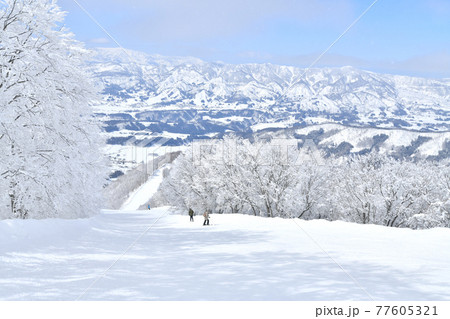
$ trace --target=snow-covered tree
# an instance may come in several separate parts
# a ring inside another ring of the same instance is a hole
[[[165,203],[186,209],[190,207],[200,210],[208,209],[214,212],[229,213],[240,213],[271,217],[341,220],[366,224],[370,223],[394,227],[428,228],[430,227],[450,227],[450,170],[448,162],[435,163],[424,161],[413,162],[396,160],[385,155],[373,154],[344,158],[310,159],[303,149],[292,148],[287,152],[283,152],[278,143],[273,141],[253,141],[227,137],[223,140],[213,141],[204,141],[199,145],[192,146],[174,163],[168,178],[164,180],[159,191],[159,196],[164,195]]]
[[[161,187],[162,192],[161,196],[167,202],[184,209],[193,208],[195,211],[209,209],[214,212],[218,210],[216,204],[220,186],[216,174],[214,174],[212,164],[215,153],[213,148],[202,148],[202,152],[196,153],[194,147],[190,147],[185,153],[179,156],[174,165],[171,171],[170,176],[163,181]]]
[[[418,187],[417,196],[414,201],[416,207],[406,223],[408,227],[418,229],[437,227],[450,227],[450,164],[448,160],[441,162],[421,162],[416,164],[415,175],[416,175],[414,183]]]
[[[296,187],[292,190],[289,191],[293,193],[289,197],[289,201],[293,207],[291,209],[292,212],[290,216],[305,219],[328,218],[328,209],[326,208],[325,201],[327,194],[326,192],[329,186],[331,185],[327,178],[329,175],[329,167],[313,161],[305,160],[307,161],[300,161],[301,165],[296,168],[297,180]]]
[[[424,161],[414,163],[410,161],[399,161],[384,155],[370,154],[365,156],[353,157],[334,171],[335,189],[331,191],[329,205],[334,207],[337,215],[342,219],[360,223],[371,223],[394,227],[426,228],[430,225],[438,226],[441,217],[437,217],[437,212],[442,210],[447,199],[444,184],[447,179],[444,172],[448,170],[448,166]]]
[[[89,104],[95,97],[93,86],[83,68],[84,61],[87,52],[62,25],[64,14],[53,0],[0,0],[0,176],[0,215],[4,218],[36,218],[59,217],[71,218],[88,216],[97,210],[100,201],[99,196],[103,182],[103,160],[99,149],[100,141],[98,125],[93,120]]]

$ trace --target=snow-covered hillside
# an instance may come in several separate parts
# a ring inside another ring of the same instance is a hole
[[[274,138],[283,139],[288,138],[297,139],[300,144],[307,140],[313,141],[318,148],[323,150],[327,154],[341,155],[356,154],[366,154],[372,151],[376,151],[384,154],[388,154],[397,158],[436,159],[441,159],[450,157],[450,132],[422,132],[399,129],[366,128],[345,126],[337,124],[328,123],[326,124],[313,125],[295,129],[277,128],[270,125],[258,125],[253,127],[255,132],[254,134],[260,138]]]
[[[364,128],[346,127],[332,124],[309,127],[297,130],[296,134],[310,134],[316,130],[320,131],[322,129],[324,134],[318,146],[335,148],[344,143],[348,143],[353,146],[350,152],[355,153],[372,150],[375,146],[383,153],[387,153],[392,154],[396,152],[405,156],[415,156],[424,158],[429,157],[437,157],[445,151],[447,147],[446,143],[450,142],[450,132],[442,133],[428,132],[421,132],[402,130],[378,129]],[[407,150],[410,154],[404,154]]]
[[[5,300],[89,300],[369,300],[440,300],[449,300],[450,277],[449,264],[450,234],[450,229],[435,229],[420,231],[338,222],[273,219],[239,215],[211,215],[212,226],[202,227],[202,216],[195,216],[195,221],[191,224],[187,215],[172,215],[170,208],[161,208],[150,211],[106,211],[90,219],[76,220],[0,220],[0,299]],[[142,238],[121,258],[122,253],[142,234]],[[117,259],[118,261],[104,274]]]

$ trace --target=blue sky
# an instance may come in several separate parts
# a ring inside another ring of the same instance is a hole
[[[318,57],[374,0],[229,0],[225,1],[205,0],[76,0],[125,48],[172,56],[194,56],[209,61],[221,61],[229,63],[268,63],[291,65],[306,67]],[[341,66],[348,65],[380,72],[435,77],[450,77],[450,0],[379,0],[373,7],[319,62],[317,66]],[[58,0],[59,5],[67,12],[66,25],[76,34],[76,38],[86,43],[87,47],[118,47],[115,43],[105,34],[73,0]]]

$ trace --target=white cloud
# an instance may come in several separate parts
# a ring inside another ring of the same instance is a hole
[[[89,39],[88,42],[94,44],[106,44],[110,43],[110,39],[106,38],[95,38],[93,39]]]
[[[450,13],[450,2],[447,0],[426,0],[425,3],[426,6],[430,9],[436,14],[441,15],[446,15]]]
[[[200,0],[134,0],[130,8],[135,14],[122,24],[124,28],[131,24],[135,33],[138,28],[139,36],[144,39],[163,41],[181,40],[186,41],[208,39],[223,36],[230,36],[244,32],[263,32],[262,26],[272,19],[277,20],[289,21],[293,23],[308,24],[313,23],[331,25],[344,25],[350,20],[354,13],[354,8],[351,0],[232,0],[222,1]],[[119,0],[112,0],[106,5],[124,5],[130,2]]]
[[[431,54],[414,57],[405,61],[395,62],[385,66],[393,71],[397,71],[408,73],[408,74],[423,75],[438,77],[450,77],[450,52],[444,52],[438,52]]]

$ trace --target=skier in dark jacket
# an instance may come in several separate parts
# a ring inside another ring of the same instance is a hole
[[[194,217],[194,212],[190,207],[189,210],[190,221],[193,222],[194,220],[193,215]]]

